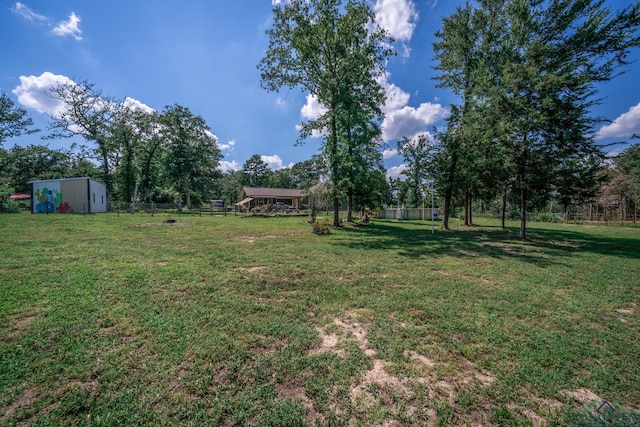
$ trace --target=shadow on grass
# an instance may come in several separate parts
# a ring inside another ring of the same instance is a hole
[[[632,259],[640,259],[640,239],[625,237],[610,237],[584,231],[538,228],[534,225],[527,228],[528,239],[524,241],[519,239],[517,227],[501,228],[497,226],[478,226],[448,231],[437,230],[432,235],[431,224],[410,222],[375,221],[367,225],[343,228],[346,239],[337,239],[337,244],[362,250],[395,251],[398,255],[414,258],[425,258],[442,255],[460,257],[469,257],[484,256],[498,259],[513,258],[542,267],[560,264],[562,259],[577,251],[587,251],[597,254]]]

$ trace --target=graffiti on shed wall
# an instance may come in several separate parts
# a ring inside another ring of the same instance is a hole
[[[62,202],[62,193],[59,188],[55,188],[55,184],[49,183],[48,187],[39,188],[35,189],[34,194],[37,201],[35,208],[36,213],[55,213]]]

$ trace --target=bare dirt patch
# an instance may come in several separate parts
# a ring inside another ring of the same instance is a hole
[[[408,380],[405,378],[399,378],[388,373],[385,369],[386,362],[377,358],[373,360],[374,367],[366,373],[359,384],[352,388],[351,392],[352,400],[355,400],[360,392],[369,385],[374,383],[383,386],[387,386],[407,396],[413,395],[413,392],[407,384]]]
[[[257,273],[262,271],[268,268],[269,267],[263,266],[254,266],[250,267],[239,267],[235,269],[237,272],[246,273]]]
[[[33,405],[39,397],[38,391],[34,388],[29,388],[24,390],[21,396],[15,401],[8,406],[4,411],[4,415],[0,417],[0,421],[7,419],[13,415],[17,409],[29,407]]]
[[[190,399],[194,398],[189,391],[185,389],[184,384],[183,386],[185,376],[188,374],[190,366],[195,362],[196,358],[196,354],[189,353],[180,363],[178,366],[178,370],[174,378],[169,382],[169,386],[168,391],[173,395],[181,395],[185,396]]]
[[[638,304],[632,303],[631,302],[630,307],[626,308],[622,307],[616,310],[618,313],[627,316],[633,316],[635,313],[635,309],[637,305]],[[629,321],[630,320],[624,317],[619,317],[618,320],[623,323],[628,323]]]
[[[457,361],[458,365],[462,366],[467,373],[473,378],[479,380],[483,387],[487,387],[491,385],[495,380],[495,376],[492,374],[487,372],[483,372],[477,369],[473,363],[464,356],[459,356]]]
[[[43,398],[43,394],[39,393],[36,388],[27,388],[17,400],[7,407],[6,407],[3,415],[0,415],[0,425],[5,425],[1,423],[8,419],[19,410],[27,410],[34,406],[38,400]],[[20,425],[31,425],[30,421],[49,413],[59,406],[61,402],[59,400],[51,404],[44,406],[34,414],[30,415],[29,420],[23,421]],[[97,392],[97,383],[91,382],[86,383],[72,383],[67,387],[62,389],[62,392],[68,391],[72,388],[79,388],[90,391],[91,396],[94,396]]]
[[[69,383],[66,387],[61,390],[65,393],[71,390],[76,389],[80,389],[88,392],[91,397],[97,395],[99,389],[98,385],[99,385],[97,381],[91,380],[93,381],[73,381]]]
[[[316,326],[316,330],[321,338],[322,342],[319,348],[313,349],[307,354],[311,355],[318,354],[326,352],[331,352],[337,355],[341,358],[345,356],[344,350],[337,347],[338,343],[338,338],[336,334],[330,333],[332,334],[327,333],[320,327]]]
[[[428,367],[435,367],[436,363],[432,360],[429,358],[414,351],[405,351],[405,356],[411,358],[409,359],[415,360],[420,362]]]
[[[584,388],[573,390],[561,390],[560,393],[565,396],[570,397],[583,404],[588,405],[594,402],[600,402],[604,400],[592,391],[588,389]]]
[[[559,410],[563,405],[563,403],[556,399],[552,398],[544,398],[537,395],[524,388],[521,388],[522,393],[527,396],[526,400],[533,403],[533,409],[528,407],[523,407],[513,404],[508,405],[509,409],[520,411],[531,423],[533,427],[546,427],[548,424],[548,419],[543,415],[549,415]]]
[[[366,330],[364,326],[353,318],[357,316],[357,312],[348,313],[350,319],[346,321],[336,318],[333,319],[334,324],[341,328],[346,333],[354,337],[357,342],[360,349],[368,356],[373,358],[373,367],[361,378],[360,382],[352,387],[350,394],[353,402],[362,401],[369,401],[373,398],[366,390],[370,385],[375,384],[389,388],[404,395],[409,397],[415,395],[409,384],[409,378],[401,378],[388,373],[384,368],[389,364],[381,358],[375,357],[377,353],[375,349],[369,347],[369,343],[366,334]]]
[[[533,411],[527,408],[523,408],[519,410],[522,412],[523,416],[524,415],[530,420],[533,426],[534,427],[545,427],[547,424],[547,420],[544,418],[540,416]]]
[[[37,315],[33,315],[24,317],[21,318],[16,320],[14,324],[15,326],[20,328],[25,326],[37,319]]]
[[[344,331],[354,337],[358,343],[359,348],[364,351],[367,355],[371,357],[376,354],[375,350],[368,348],[368,341],[366,337],[366,331],[362,325],[358,322],[354,322],[346,323],[340,319],[334,317],[333,322]]]
[[[526,394],[528,395],[528,399],[532,401],[543,411],[552,412],[558,409],[563,406],[563,403],[556,399],[550,398],[544,398],[523,389]]]
[[[369,410],[382,405],[387,405],[399,398],[406,403],[404,415],[410,417],[417,409],[410,403],[417,394],[426,395],[433,401],[445,401],[454,406],[458,393],[464,390],[476,390],[489,387],[496,381],[495,375],[478,368],[468,359],[462,355],[450,356],[448,362],[441,357],[435,360],[414,350],[405,350],[404,354],[414,365],[395,364],[380,357],[375,349],[371,348],[367,335],[367,324],[359,320],[367,316],[367,312],[349,311],[344,316],[333,318],[330,331],[338,328],[337,333],[330,333],[321,327],[315,327],[323,344],[318,348],[313,350],[308,354],[315,354],[328,351],[344,356],[344,351],[339,347],[343,339],[352,339],[356,341],[358,348],[371,358],[372,368],[362,374],[360,378],[352,384],[349,392],[352,404],[361,410]],[[472,425],[485,425],[491,411],[482,409],[479,414],[480,418],[485,421],[472,422]],[[526,415],[534,424],[545,420],[533,411]],[[436,417],[435,411],[430,412],[428,425],[435,425]],[[395,425],[396,421],[388,420],[385,425]],[[408,374],[397,374],[408,368]]]
[[[260,236],[238,236],[234,239],[236,240],[245,241],[251,243],[252,243],[258,240],[267,239],[275,239],[287,237],[286,235],[262,235]]]
[[[14,320],[12,327],[10,327],[8,332],[6,335],[7,338],[15,338],[21,336],[27,326],[38,318],[38,315],[30,315],[22,317]]]
[[[317,412],[313,406],[312,400],[307,396],[304,388],[300,385],[276,384],[275,389],[278,394],[282,397],[291,399],[300,402],[308,411],[306,419],[311,425],[322,424],[325,419],[323,415]]]

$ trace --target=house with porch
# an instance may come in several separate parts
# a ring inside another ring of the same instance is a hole
[[[235,204],[235,212],[260,211],[297,210],[301,208],[302,190],[298,189],[270,188],[256,187],[243,187],[241,195],[241,201]]]

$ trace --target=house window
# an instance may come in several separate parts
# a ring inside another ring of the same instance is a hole
[[[94,194],[93,192],[93,202],[95,205],[96,201],[95,192]]]
[[[101,195],[101,202],[104,206],[104,195]]]

